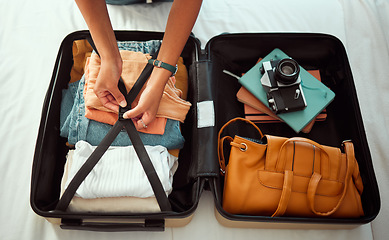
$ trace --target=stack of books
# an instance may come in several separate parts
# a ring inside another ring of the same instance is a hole
[[[303,110],[291,112],[276,114],[267,106],[267,96],[265,91],[261,85],[260,80],[262,76],[260,69],[263,63],[261,62],[289,57],[279,49],[275,49],[264,58],[260,60],[257,64],[239,79],[239,81],[242,85],[237,94],[237,98],[240,102],[244,103],[245,117],[254,122],[260,123],[283,122],[287,124],[298,133],[300,132],[309,133],[316,121],[322,121],[326,119],[327,115],[325,108],[334,99],[335,95],[332,91],[321,82],[320,74],[319,70],[315,70],[307,71],[300,66],[300,74],[302,81],[302,87],[305,97],[308,106]]]

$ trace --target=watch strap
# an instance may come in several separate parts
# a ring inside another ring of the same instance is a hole
[[[155,66],[156,67],[163,68],[173,73],[172,74],[172,75],[176,75],[175,74],[177,71],[177,65],[175,66],[171,65],[156,59],[149,59],[148,62],[149,63]]]

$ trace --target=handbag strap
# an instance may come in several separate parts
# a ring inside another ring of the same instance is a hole
[[[329,211],[325,212],[320,212],[315,209],[315,197],[317,188],[322,176],[320,173],[314,172],[312,175],[308,185],[307,194],[308,205],[313,213],[320,216],[328,216],[332,214],[337,211],[344,199],[347,191],[349,182],[352,174],[352,170],[355,167],[354,162],[355,157],[353,145],[351,141],[347,141],[343,143],[346,156],[346,167],[347,165],[345,181],[343,191],[341,196],[334,208]],[[273,217],[277,216],[281,216],[285,213],[289,200],[291,193],[293,175],[293,171],[285,170],[283,187],[280,200],[276,210],[272,216]],[[302,141],[311,143],[317,145],[323,149],[321,145],[315,142],[308,139],[300,138],[290,138],[296,141]]]
[[[286,170],[284,174],[284,180],[283,187],[280,199],[278,206],[276,210],[273,214],[272,217],[282,216],[285,212],[287,208],[288,204],[291,194],[292,190],[293,178],[293,171],[287,170]]]
[[[337,203],[333,209],[327,212],[320,212],[315,209],[315,197],[318,184],[321,178],[320,174],[316,173],[313,174],[309,183],[308,187],[307,196],[309,204],[309,206],[312,212],[313,212],[317,215],[324,216],[328,216],[334,213],[340,206],[344,199],[347,192],[348,187],[352,173],[353,168],[354,170],[355,164],[355,156],[353,143],[350,141],[345,141],[347,142],[343,142],[344,149],[346,156],[346,161],[347,167],[344,186],[343,190],[342,195]]]
[[[224,175],[225,173],[226,162],[225,159],[224,155],[224,151],[223,144],[224,146],[224,141],[227,140],[232,143],[233,139],[231,136],[224,136],[222,139],[221,136],[225,128],[231,124],[238,121],[242,121],[248,123],[254,127],[259,133],[262,139],[264,136],[259,128],[251,121],[247,119],[239,117],[237,117],[235,118],[230,120],[222,126],[223,127],[219,130],[218,137],[218,155],[220,170],[221,175]]]
[[[219,140],[220,144],[218,144],[218,148],[219,164],[221,175],[223,175],[224,177],[225,171],[225,166],[226,168],[224,153],[223,147],[224,145],[224,141],[227,140],[231,143],[233,140],[234,139],[230,136],[225,136]]]

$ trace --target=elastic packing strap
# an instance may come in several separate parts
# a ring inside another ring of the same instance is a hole
[[[69,205],[77,189],[100,159],[105,152],[112,143],[123,127],[125,128],[148,179],[153,190],[161,211],[171,211],[171,207],[170,203],[159,178],[136,129],[132,120],[123,118],[123,113],[131,109],[131,104],[138,94],[149,77],[154,66],[148,63],[127,95],[124,83],[121,76],[118,85],[119,89],[125,97],[128,105],[124,108],[119,107],[119,118],[100,143],[92,153],[84,164],[75,175],[64,192],[56,207],[56,210],[65,211]],[[91,39],[88,40],[98,55],[97,50]]]

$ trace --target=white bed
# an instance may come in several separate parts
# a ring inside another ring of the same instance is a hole
[[[193,32],[201,40],[203,47],[208,40],[214,36],[226,32],[314,32],[331,34],[339,38],[346,47],[357,91],[381,197],[381,210],[377,218],[370,223],[351,230],[286,230],[226,228],[219,224],[214,215],[214,205],[211,193],[207,191],[203,192],[197,209],[191,222],[183,228],[168,228],[163,232],[127,232],[111,233],[63,230],[47,221],[33,212],[29,203],[31,171],[36,138],[40,121],[43,101],[51,76],[58,50],[61,42],[65,36],[74,31],[88,29],[73,0],[41,0],[35,1],[23,0],[11,1],[1,0],[0,5],[0,79],[2,88],[0,96],[2,119],[0,133],[1,144],[0,149],[0,239],[8,240],[41,239],[142,239],[326,239],[382,240],[388,239],[389,205],[389,134],[389,85],[388,81],[389,51],[389,0],[292,0],[204,0],[203,5]],[[108,6],[113,25],[115,30],[138,30],[163,31],[171,3],[122,6]]]

